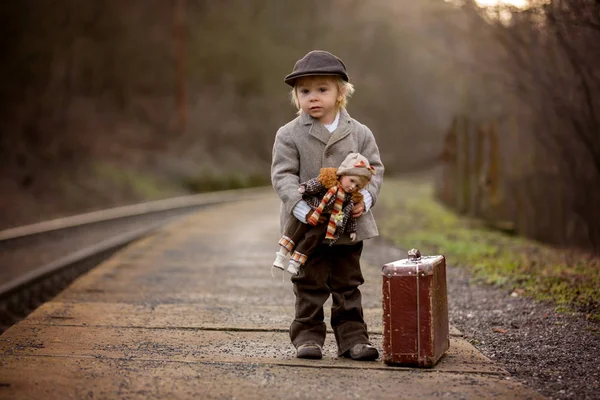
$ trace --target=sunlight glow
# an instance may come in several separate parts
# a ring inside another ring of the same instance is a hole
[[[482,7],[494,7],[499,5],[503,5],[512,6],[519,8],[526,8],[530,5],[528,0],[504,0],[506,1],[500,0],[474,0],[478,5]]]
[[[524,10],[541,5],[542,4],[546,4],[550,2],[550,0],[474,0],[476,5],[482,8],[487,9],[500,9],[508,7],[513,7],[522,10]],[[457,5],[463,4],[465,1],[457,0],[444,0],[445,2]]]
[[[499,21],[503,24],[509,24],[513,17],[513,13],[526,10],[544,5],[550,3],[552,0],[474,0],[475,4],[481,9],[483,10],[483,14],[491,21]],[[465,0],[443,0],[447,3],[460,7],[465,5]]]

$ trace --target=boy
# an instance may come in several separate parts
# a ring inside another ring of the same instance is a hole
[[[297,358],[321,359],[326,332],[323,307],[327,299],[332,295],[331,324],[338,347],[338,355],[358,360],[375,360],[379,356],[376,348],[371,345],[363,317],[361,294],[358,288],[364,281],[360,267],[360,258],[364,240],[378,235],[377,227],[370,209],[376,202],[380,190],[384,170],[374,136],[367,127],[350,117],[345,108],[348,99],[354,91],[343,62],[333,54],[323,51],[311,51],[296,63],[292,72],[285,77],[285,82],[292,87],[292,99],[298,109],[299,116],[278,130],[274,143],[271,175],[274,188],[282,202],[280,224],[282,231],[290,218],[296,218],[303,223],[307,223],[306,216],[312,211],[297,189],[300,183],[317,176],[321,168],[334,168],[340,165],[349,153],[359,153],[369,160],[376,173],[367,188],[360,191],[364,199],[353,207],[352,216],[357,219],[356,237],[353,241],[346,232],[332,246],[324,242],[315,248],[297,275],[291,277],[296,298],[295,318],[290,327],[290,338],[297,351]]]

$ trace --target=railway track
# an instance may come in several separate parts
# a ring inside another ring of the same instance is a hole
[[[256,188],[225,191],[180,197],[88,213],[0,231],[0,334],[27,315],[44,302],[52,298],[79,276],[100,263],[121,248],[163,226],[202,208],[217,204],[268,195],[272,193],[271,188]]]

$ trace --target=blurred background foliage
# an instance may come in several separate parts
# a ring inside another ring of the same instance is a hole
[[[358,91],[348,107],[353,116],[368,124],[375,132],[389,171],[418,168],[431,163],[439,149],[439,137],[446,127],[456,101],[453,91],[452,62],[436,51],[446,41],[445,20],[458,11],[442,1],[410,2],[340,0],[295,2],[271,0],[168,0],[100,0],[84,4],[75,0],[27,0],[0,5],[0,39],[4,55],[0,70],[0,187],[3,213],[0,224],[5,227],[58,215],[129,202],[157,196],[156,190],[123,189],[123,183],[138,175],[147,185],[149,174],[166,196],[193,188],[201,191],[205,175],[210,189],[221,174],[224,181],[244,181],[237,175],[250,174],[248,181],[269,184],[270,153],[276,129],[296,116],[283,77],[290,72],[296,60],[312,49],[327,49],[344,59]]]
[[[480,8],[475,1],[413,0],[307,0],[300,2],[273,0],[97,0],[83,4],[75,0],[24,0],[0,5],[0,45],[4,54],[0,75],[0,228],[121,204],[218,188],[268,184],[271,150],[276,129],[296,116],[283,77],[290,72],[296,60],[312,49],[325,49],[343,58],[357,90],[348,107],[351,115],[370,126],[375,134],[389,175],[436,167],[438,197],[454,210],[480,217],[508,230],[556,243],[600,249],[600,207],[600,155],[598,93],[600,88],[599,7],[593,0],[529,1],[527,7]]]

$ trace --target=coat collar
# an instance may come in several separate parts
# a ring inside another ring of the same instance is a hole
[[[340,109],[340,116],[337,129],[331,134],[318,120],[303,112],[299,116],[300,123],[305,126],[310,126],[309,131],[310,134],[325,144],[332,144],[340,140],[348,134],[350,130],[351,118],[346,110],[347,109]]]

